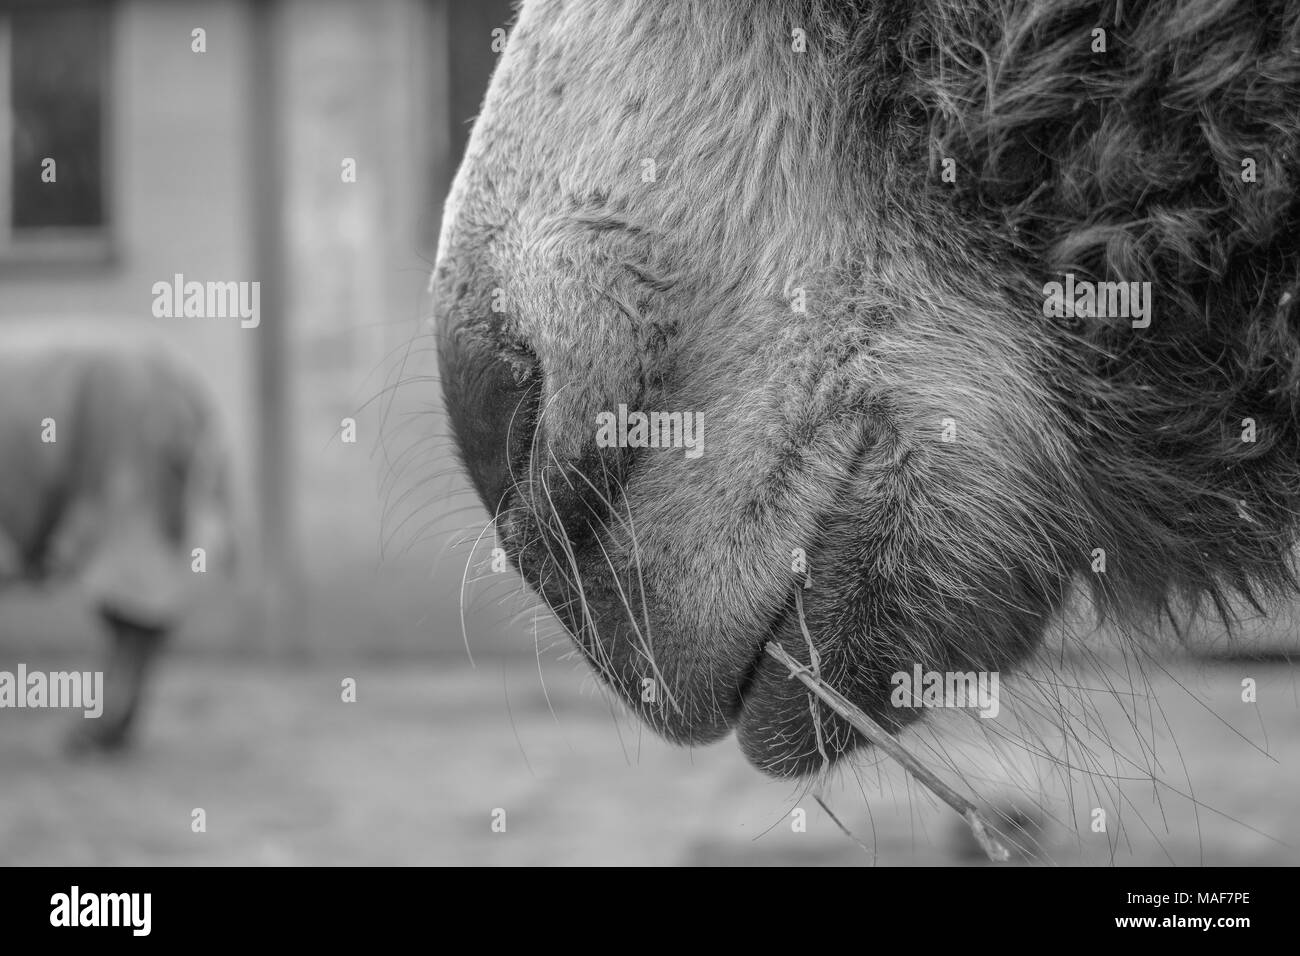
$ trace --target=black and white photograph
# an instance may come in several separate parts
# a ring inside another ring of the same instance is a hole
[[[0,869],[93,868],[24,920],[149,935],[148,893],[110,899],[115,874],[236,867],[914,867],[995,870],[1274,868],[1300,864],[1300,0],[0,0]],[[1182,928],[1236,938],[1253,924],[1245,883],[1201,884],[1134,880],[1091,911],[1101,926]]]

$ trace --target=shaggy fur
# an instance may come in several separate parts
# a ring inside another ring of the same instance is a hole
[[[1081,577],[1111,611],[1133,618],[1176,597],[1273,596],[1289,584],[1300,480],[1296,137],[1300,130],[1300,3],[1162,0],[1142,4],[925,0],[908,3],[535,3],[524,4],[448,204],[435,279],[445,395],[462,451],[507,550],[605,677],[647,721],[676,740],[708,741],[734,727],[749,758],[772,774],[808,772],[821,764],[814,718],[831,758],[856,745],[838,718],[811,715],[805,695],[757,651],[769,636],[806,661],[809,652],[791,612],[791,549],[807,551],[814,583],[805,600],[824,676],[884,723],[896,727],[917,713],[888,707],[889,674],[902,669],[1008,670],[1026,658]],[[594,415],[618,407],[696,411],[710,441],[699,462],[663,451],[596,448]],[[1045,319],[1043,285],[1069,271],[1082,278],[1151,282],[1155,307],[1150,328],[1134,329],[1127,318]],[[1107,30],[1107,53],[1091,53],[1093,27]],[[794,27],[807,31],[807,51],[790,50]],[[1255,160],[1258,182],[1240,180],[1244,158]],[[1244,418],[1256,420],[1258,441],[1242,442]],[[1106,572],[1092,572],[1094,549],[1106,550]],[[943,159],[955,160],[956,183],[942,181]],[[655,701],[641,699],[646,678],[661,688]]]
[[[1015,262],[1033,301],[1043,280],[1070,271],[1087,278],[1151,281],[1159,313],[1151,328],[1133,331],[1124,319],[1080,319],[1067,341],[1073,368],[1061,405],[1069,410],[1097,504],[1095,540],[1111,542],[1122,572],[1097,581],[1120,605],[1163,600],[1173,589],[1222,601],[1225,585],[1247,594],[1291,584],[1288,564],[1300,488],[1300,341],[1296,321],[1300,279],[1300,224],[1296,199],[1300,157],[1300,8],[1290,2],[1159,1],[1147,3],[1018,3],[1007,8],[938,1],[919,11],[897,37],[912,78],[881,113],[901,137],[899,156],[929,146],[931,202],[952,202],[1000,262]],[[962,172],[955,191],[934,183],[934,159],[953,156]],[[1098,25],[1109,34],[1106,54],[1078,41]],[[1242,160],[1249,158],[1257,165],[1257,183],[1242,182]],[[1244,418],[1257,422],[1258,441],[1241,441]]]

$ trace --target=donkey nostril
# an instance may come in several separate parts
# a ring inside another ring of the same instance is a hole
[[[543,380],[536,357],[525,345],[506,345],[472,327],[452,331],[439,351],[444,396],[455,438],[475,489],[489,511],[495,515],[513,484],[528,475],[529,453],[537,426]]]

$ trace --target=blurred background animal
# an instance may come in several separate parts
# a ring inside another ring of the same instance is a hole
[[[30,339],[14,342],[12,334],[0,350],[0,581],[76,582],[109,641],[103,714],[97,719],[78,719],[71,743],[81,748],[118,749],[130,741],[150,669],[167,638],[185,614],[192,576],[209,568],[229,570],[234,554],[228,481],[217,420],[204,392],[173,357],[160,350],[76,339],[74,343]]]

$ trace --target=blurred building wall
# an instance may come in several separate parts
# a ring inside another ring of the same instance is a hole
[[[506,2],[290,0],[284,4],[287,155],[286,209],[291,277],[295,416],[302,495],[302,544],[310,574],[308,647],[364,648],[375,653],[441,649],[459,653],[462,643],[459,603],[462,565],[441,558],[454,529],[477,516],[454,515],[450,487],[457,479],[438,402],[432,338],[423,337],[428,285],[442,202],[494,63],[490,28],[507,26],[510,12]],[[356,419],[357,443],[340,441],[341,421]],[[356,183],[342,182],[343,160],[355,160]],[[490,626],[475,630],[493,640],[501,632]]]
[[[415,340],[427,311],[426,290],[441,204],[495,58],[490,29],[509,24],[504,0],[278,0],[275,7],[283,224],[287,315],[261,318],[288,323],[289,488],[296,526],[297,574],[303,585],[297,628],[282,651],[396,653],[461,648],[458,560],[439,562],[450,528],[487,516],[450,514],[452,467],[437,399],[431,339]],[[106,176],[112,244],[108,261],[0,265],[0,323],[9,328],[34,323],[75,335],[92,326],[122,337],[163,340],[190,362],[214,394],[227,427],[249,526],[256,528],[259,407],[256,360],[260,332],[231,319],[153,318],[151,286],[178,273],[200,281],[262,279],[256,262],[252,107],[270,91],[253,88],[250,53],[251,0],[120,0],[111,4],[111,62],[107,96]],[[227,601],[191,631],[191,646],[258,648],[262,635],[247,632],[249,617]],[[247,602],[259,583],[255,560],[237,600]],[[356,419],[357,443],[341,442],[341,422]],[[206,53],[191,51],[191,30],[206,30]],[[355,160],[356,182],[342,178],[344,160]]]
[[[296,375],[294,412],[302,541],[309,578],[309,633],[303,640],[314,647],[353,644],[376,647],[428,639],[415,625],[424,614],[427,563],[380,553],[388,475],[383,448],[396,441],[395,426],[419,404],[417,389],[387,390],[407,344],[419,331],[429,264],[419,244],[420,225],[435,209],[434,194],[417,178],[426,145],[420,127],[421,113],[436,115],[446,104],[432,102],[431,69],[421,55],[439,46],[430,5],[394,0],[359,5],[341,0],[293,0],[283,7],[287,31],[284,70],[288,155],[285,203],[292,295],[292,365]],[[342,422],[356,420],[356,443],[341,441]],[[356,182],[343,182],[343,162],[355,161]]]

